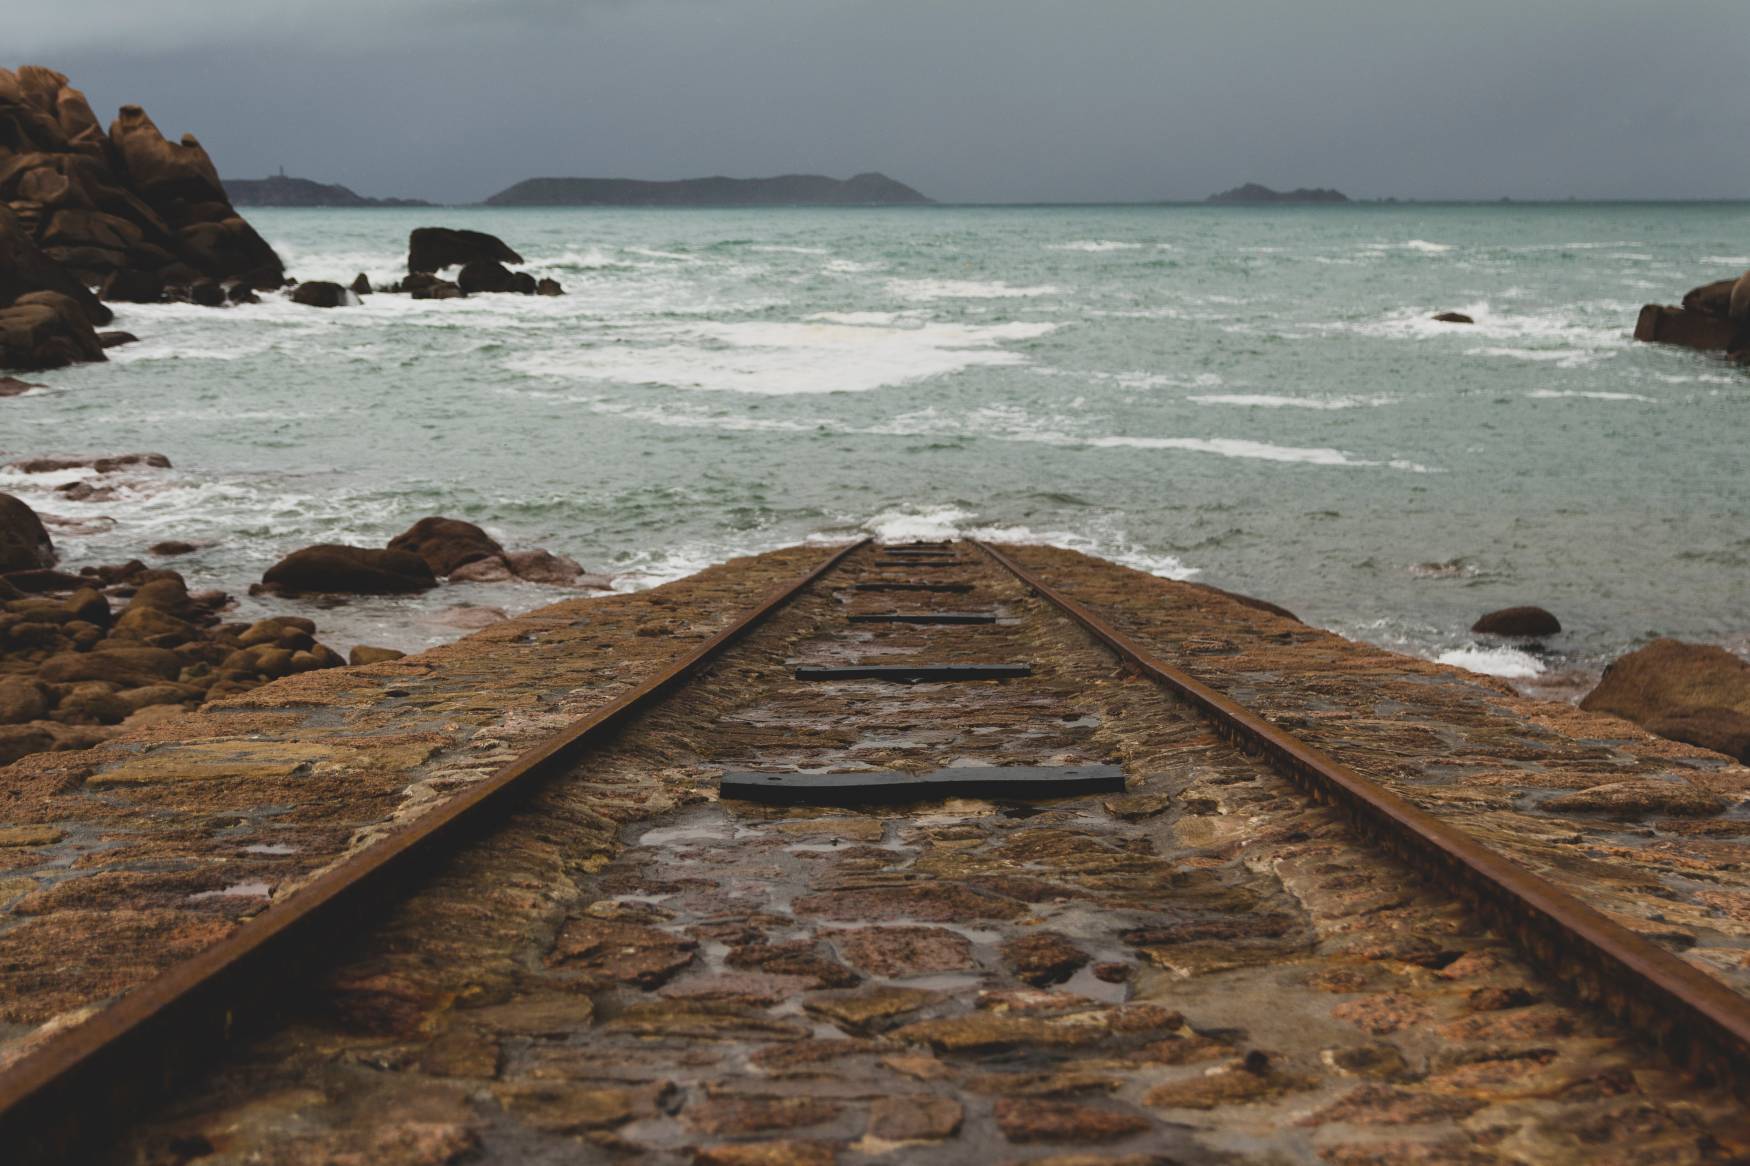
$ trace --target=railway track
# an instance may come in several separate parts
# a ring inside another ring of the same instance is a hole
[[[1749,1147],[1733,1100],[1750,1067],[1750,1010],[1741,997],[1158,659],[998,549],[969,543],[843,547],[663,673],[250,921],[228,941],[127,996],[0,1073],[0,1141],[22,1161],[85,1161],[92,1098],[145,1118],[113,1148],[117,1162],[568,1160],[582,1141],[654,1161],[967,1161],[1032,1156],[1068,1144],[1202,1161],[1255,1152],[1318,1160],[1437,1160],[1412,1149],[1517,1131],[1516,1157],[1464,1160],[1570,1161],[1626,1094],[1670,1120],[1642,1115],[1634,1149],[1708,1161],[1710,1147]],[[478,938],[453,929],[484,885],[543,887],[497,911]],[[1640,1082],[1653,1046],[1706,1085]],[[1411,1126],[1411,1158],[1365,1158],[1388,1151],[1378,1129]],[[309,1113],[263,1109],[261,1099],[303,1090]]]

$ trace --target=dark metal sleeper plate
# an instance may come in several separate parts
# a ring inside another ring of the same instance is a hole
[[[920,774],[892,771],[853,773],[781,773],[727,772],[721,780],[721,797],[778,803],[835,805],[902,802],[958,797],[1005,799],[1049,798],[1124,791],[1122,769],[1113,765],[1091,764],[1078,766],[951,767]]]
[[[854,589],[861,591],[879,592],[888,591],[907,591],[965,593],[974,589],[971,583],[904,581],[884,581],[882,582],[859,582],[854,585]]]
[[[1026,663],[986,663],[946,665],[866,665],[798,666],[793,674],[797,680],[819,681],[871,679],[906,683],[938,681],[1002,679],[1028,677],[1032,672],[1031,665]]]
[[[938,612],[919,612],[853,613],[848,616],[849,622],[860,623],[947,624],[993,624],[998,618],[995,612],[942,611]]]

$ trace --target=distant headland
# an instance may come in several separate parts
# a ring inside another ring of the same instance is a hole
[[[1347,203],[1351,201],[1345,194],[1334,189],[1320,188],[1300,188],[1290,191],[1278,191],[1256,183],[1246,184],[1209,196],[1205,202],[1217,204],[1264,204],[1305,203],[1324,204]]]
[[[235,206],[266,207],[418,207],[433,205],[424,200],[399,198],[373,198],[359,195],[346,186],[338,184],[323,184],[307,179],[288,176],[281,174],[255,180],[225,179],[222,185]]]
[[[522,181],[486,199],[490,206],[766,206],[789,205],[892,205],[927,204],[933,201],[909,186],[873,171],[842,180],[824,176],[797,174],[763,178],[737,179],[720,176],[672,181],[590,178],[535,178]]]

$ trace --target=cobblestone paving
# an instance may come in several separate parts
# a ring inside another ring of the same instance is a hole
[[[850,582],[891,575],[868,550],[570,776],[556,781],[488,843],[472,848],[345,958],[288,1027],[252,1046],[124,1142],[114,1160],[129,1163],[834,1163],[1673,1163],[1734,1161],[1750,1150],[1742,1110],[1730,1097],[1683,1080],[1648,1049],[1566,998],[1415,874],[1358,843],[1340,821],[1225,744],[968,549],[951,575],[975,584],[965,595],[861,593]],[[1021,805],[962,800],[856,811],[719,802],[713,780],[727,769],[829,770],[1119,763],[1126,792]],[[1031,662],[1030,679],[965,683],[797,682],[794,665],[849,662]],[[996,626],[916,627],[846,623],[846,613],[898,606],[997,610]]]
[[[230,933],[237,925],[344,857],[487,775],[542,737],[618,696],[724,627],[768,592],[822,560],[822,548],[797,548],[720,566],[650,593],[563,602],[411,659],[300,675],[222,702],[152,731],[86,751],[35,755],[0,769],[0,1065],[32,1046],[33,1038],[81,1019],[89,1010]]]
[[[1628,721],[1519,696],[1499,682],[1359,644],[1238,603],[1209,589],[1174,583],[1051,548],[1011,548],[1022,562],[1185,670],[1575,895],[1744,993],[1750,987],[1750,770],[1718,754],[1653,737]]]

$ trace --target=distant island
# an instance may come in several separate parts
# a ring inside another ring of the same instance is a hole
[[[306,179],[287,176],[283,174],[252,180],[224,179],[222,184],[234,205],[256,207],[419,207],[433,205],[423,200],[395,198],[372,198],[359,195],[344,185],[319,183]]]
[[[787,175],[764,178],[738,179],[719,176],[673,181],[591,178],[533,178],[518,183],[486,199],[489,206],[761,206],[784,205],[888,205],[927,204],[933,201],[910,187],[878,173],[862,173],[845,181],[818,175]]]
[[[1208,197],[1207,202],[1218,204],[1254,204],[1307,203],[1325,204],[1346,203],[1351,200],[1339,190],[1320,188],[1300,188],[1290,191],[1278,191],[1256,183],[1248,183]]]

